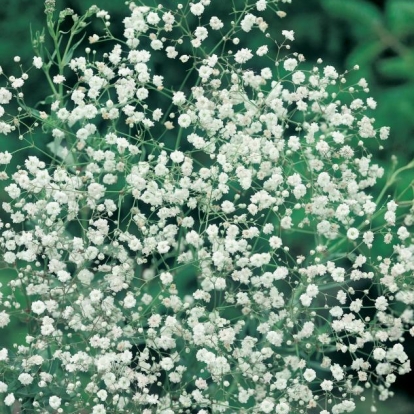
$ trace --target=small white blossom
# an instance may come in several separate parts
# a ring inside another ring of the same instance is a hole
[[[191,124],[191,118],[190,116],[186,114],[183,114],[179,116],[178,121],[179,126],[183,128],[188,128]]]
[[[15,401],[15,397],[13,393],[9,393],[5,398],[4,400],[4,404],[7,406],[9,406],[13,405]]]
[[[348,239],[352,240],[356,240],[359,236],[359,231],[355,228],[350,228],[349,230],[348,228],[347,235]]]
[[[41,69],[43,65],[43,62],[41,57],[36,56],[34,57],[33,58],[33,64],[37,69]]]
[[[62,75],[55,75],[53,78],[53,82],[56,84],[60,84],[64,82],[67,79]]]
[[[296,59],[294,58],[289,58],[285,60],[283,65],[285,70],[290,71],[292,71],[297,67],[298,63]]]
[[[191,5],[190,10],[193,15],[198,16],[202,15],[204,11],[204,7],[202,3],[203,2],[198,2],[200,3],[195,3]]]
[[[244,64],[245,63],[253,57],[253,55],[250,49],[245,48],[241,48],[243,49],[238,50],[234,56],[235,61],[240,64]]]
[[[284,30],[283,29],[282,34],[287,40],[294,41],[294,31],[292,30]]]

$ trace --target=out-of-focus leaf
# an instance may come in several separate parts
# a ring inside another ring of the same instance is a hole
[[[358,37],[362,35],[368,35],[374,32],[377,26],[383,24],[382,20],[382,15],[379,9],[375,5],[364,0],[322,0],[321,3],[322,7],[330,14],[338,18],[346,20],[352,27],[355,36]]]
[[[39,105],[49,105],[56,101],[56,96],[54,95],[49,95],[43,100],[38,102],[36,106],[37,107]]]
[[[380,61],[377,67],[381,74],[387,77],[395,79],[414,79],[414,54],[411,54],[407,56],[400,56],[384,59]]]
[[[350,67],[355,66],[353,65],[367,66],[376,60],[384,48],[384,45],[378,41],[371,42],[358,44],[348,56],[347,61],[347,65]]]
[[[289,27],[295,27],[295,36],[298,41],[305,42],[315,47],[319,47],[323,44],[324,40],[323,26],[320,13],[308,13],[304,14],[300,14],[292,18],[290,16]],[[307,29],[312,26],[312,31]]]
[[[411,34],[414,33],[414,0],[389,0],[386,4],[386,17],[388,26],[394,34],[399,35]]]
[[[414,127],[414,83],[405,82],[399,86],[391,87],[382,91],[381,95],[378,95],[378,106],[376,112],[376,117],[381,125],[385,125],[390,126],[393,138],[384,142],[384,144],[391,154],[396,154],[402,160],[407,160],[407,157],[412,157],[413,149],[412,141],[410,132]]]

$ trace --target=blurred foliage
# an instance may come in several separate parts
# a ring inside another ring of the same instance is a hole
[[[384,145],[386,150],[383,155],[376,155],[389,162],[390,153],[396,155],[403,164],[412,159],[414,154],[414,115],[414,0],[386,0],[382,1],[354,0],[309,0],[309,1],[291,5],[291,11],[284,24],[295,29],[297,39],[296,50],[305,51],[308,59],[313,60],[321,56],[325,62],[345,71],[358,64],[361,69],[353,76],[366,78],[370,86],[371,94],[379,103],[374,115],[377,119],[378,125],[387,125],[391,127],[391,137]]]
[[[304,54],[310,66],[319,58],[343,72],[358,64],[361,70],[350,73],[350,82],[358,81],[362,77],[366,78],[370,86],[371,95],[378,103],[378,108],[373,114],[377,119],[377,126],[387,125],[391,127],[391,138],[384,143],[384,150],[373,154],[375,159],[389,169],[391,153],[398,158],[400,167],[413,158],[414,152],[414,0],[294,0],[292,5],[283,5],[289,15],[283,20],[272,14],[273,20],[268,19],[273,37],[280,40],[281,29],[294,29],[296,40],[291,51],[297,51]],[[33,56],[30,34],[43,29],[45,21],[42,0],[1,0],[0,17],[0,64],[6,73],[13,74],[17,69],[12,57],[16,55],[21,56],[24,68],[29,65]],[[127,10],[123,0],[57,0],[57,9],[70,8],[79,13],[94,4],[110,12],[112,24],[111,29],[120,36],[122,32],[122,20]],[[414,412],[414,403],[398,392],[396,399],[379,405],[378,414],[391,414],[398,405],[398,414],[408,414]],[[23,321],[16,321],[8,332],[0,338],[0,346],[10,346],[14,342],[21,342]],[[40,83],[32,82],[30,100],[35,103],[44,96]],[[19,145],[11,136],[0,140],[0,150],[12,150]],[[403,189],[410,187],[413,177],[412,171],[408,171],[400,180],[399,187]],[[172,66],[171,74],[180,83],[184,75],[179,71],[174,71],[174,63],[169,61]],[[4,284],[14,275],[3,270],[0,274],[0,281]],[[370,412],[370,402],[368,397],[357,414]],[[260,44],[260,39],[252,36],[248,46],[255,50]],[[410,382],[407,376],[400,379],[396,386],[404,388],[404,381]],[[414,346],[411,346],[411,359],[414,360]],[[236,4],[243,5],[243,0],[234,0]],[[381,254],[381,247],[377,247],[376,254]],[[214,9],[218,15],[223,9]]]

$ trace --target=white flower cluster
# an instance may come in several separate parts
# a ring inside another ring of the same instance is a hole
[[[0,134],[17,135],[23,144],[20,153],[0,152],[0,174],[8,200],[3,202],[0,226],[0,255],[2,263],[15,271],[15,276],[1,291],[0,328],[19,316],[28,322],[25,344],[0,351],[1,396],[6,406],[18,405],[28,412],[144,413],[226,413],[333,414],[352,412],[365,389],[373,387],[384,400],[397,376],[411,371],[402,340],[406,332],[414,333],[414,290],[409,280],[414,271],[414,244],[410,229],[414,222],[413,203],[385,198],[387,187],[375,201],[370,190],[385,171],[373,161],[367,146],[388,137],[388,128],[376,128],[366,111],[376,107],[364,79],[348,87],[347,76],[320,61],[309,67],[303,55],[289,52],[294,31],[275,33],[265,19],[270,8],[284,16],[278,0],[245,1],[243,11],[233,10],[233,22],[223,21],[213,13],[216,0],[201,0],[170,9],[130,3],[130,14],[124,20],[124,39],[115,39],[110,30],[111,16],[94,6],[82,17],[73,18],[71,36],[81,33],[92,15],[104,22],[103,33],[89,36],[90,46],[105,41],[109,51],[72,58],[56,62],[59,74],[51,78],[44,44],[38,42],[33,65],[47,76],[55,98],[40,111],[26,108],[22,88],[29,74],[13,77],[0,90]],[[188,76],[180,88],[169,67],[169,62]],[[59,25],[73,13],[65,11],[50,34],[60,37]],[[248,41],[251,34],[264,40],[255,53]],[[16,116],[6,108],[15,99],[22,108]],[[372,254],[376,244],[382,244],[383,256]],[[14,161],[22,153],[25,158],[18,169]],[[42,133],[44,148],[36,139],[36,133]],[[154,61],[166,64],[157,70]]]

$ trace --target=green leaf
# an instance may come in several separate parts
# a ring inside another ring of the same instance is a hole
[[[378,102],[377,118],[380,119],[383,124],[390,126],[395,138],[389,145],[403,146],[404,151],[399,151],[400,156],[409,156],[411,148],[410,140],[406,138],[411,135],[410,131],[414,126],[414,119],[412,115],[414,112],[414,82],[406,82],[401,85],[389,88],[382,93],[379,97]]]
[[[378,25],[382,25],[382,15],[379,9],[374,5],[365,0],[322,0],[321,3],[322,7],[330,14],[336,17],[347,21],[354,32],[354,36],[356,37],[373,33]]]
[[[369,42],[358,44],[352,51],[348,56],[347,61],[347,65],[352,68],[355,64],[365,67],[371,65],[379,56],[385,47],[380,41],[375,41],[373,42]]]
[[[414,33],[414,2],[411,0],[391,0],[386,3],[386,17],[388,25],[392,32],[397,35],[404,35]]]
[[[381,74],[387,77],[395,79],[414,79],[414,54],[408,55],[393,57],[381,60],[378,65],[378,68]]]
[[[53,94],[48,96],[43,100],[38,102],[35,106],[36,109],[39,105],[49,105],[56,101],[56,95]]]

